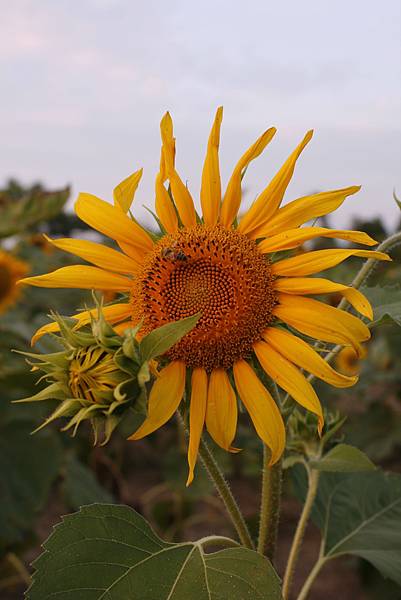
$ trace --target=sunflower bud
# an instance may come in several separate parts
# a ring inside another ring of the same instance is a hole
[[[75,320],[54,315],[55,320],[59,328],[59,334],[51,334],[62,349],[58,352],[43,354],[24,353],[34,372],[40,371],[44,373],[39,381],[45,380],[49,385],[35,395],[16,401],[17,403],[50,400],[57,402],[56,408],[35,432],[59,418],[69,419],[62,431],[70,430],[74,437],[82,421],[89,420],[93,427],[95,444],[101,441],[102,446],[108,442],[115,428],[130,411],[146,414],[147,398],[147,386],[152,374],[157,376],[157,371],[155,358],[163,354],[196,324],[199,315],[160,327],[138,341],[136,337],[140,326],[126,330],[123,336],[118,335],[105,320],[99,305],[97,319],[93,318],[90,324],[77,330]]]

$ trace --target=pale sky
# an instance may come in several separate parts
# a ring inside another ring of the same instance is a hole
[[[358,195],[351,197],[331,222],[338,227],[347,225],[352,214],[362,218],[382,215],[391,227],[400,217],[391,196],[394,187],[401,197],[401,78],[401,4],[399,0],[290,0],[246,0],[159,1],[99,0],[0,0],[0,66],[1,80],[0,129],[0,185],[12,176],[27,184],[39,180],[51,188],[72,184],[73,198],[82,190],[110,200],[113,186],[141,166],[145,172],[136,201],[138,209],[143,203],[153,208],[155,176],[160,154],[159,122],[166,109],[171,112],[175,124],[178,169],[194,195],[198,195],[201,170],[208,135],[217,105],[225,105],[220,152],[224,183],[242,152],[267,128],[274,125],[279,129],[274,140],[246,172],[247,203],[254,199],[309,128],[315,128],[315,136],[303,154],[284,201],[313,192],[359,184],[364,187]],[[145,211],[139,210],[140,219],[148,220]]]

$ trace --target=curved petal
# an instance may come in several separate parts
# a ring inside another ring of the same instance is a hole
[[[256,231],[265,225],[275,214],[278,209],[283,198],[287,187],[293,175],[296,163],[302,151],[311,139],[314,131],[308,131],[302,141],[288,158],[263,192],[258,197],[239,223],[238,230],[252,238],[257,238]]]
[[[80,193],[75,204],[75,211],[79,218],[93,228],[118,242],[122,242],[128,246],[133,246],[138,248],[142,253],[146,250],[150,251],[153,247],[153,242],[150,236],[144,229],[131,219],[121,210],[91,194]]]
[[[358,377],[349,377],[339,373],[332,368],[308,343],[296,336],[283,329],[276,327],[270,327],[263,334],[264,340],[273,348],[287,359],[299,367],[311,373],[322,380],[336,387],[343,388],[353,386],[357,381]]]
[[[265,237],[277,234],[293,228],[319,217],[330,213],[337,209],[344,201],[346,197],[355,194],[360,190],[360,186],[352,186],[342,189],[325,192],[303,197],[290,202],[279,209],[273,217],[255,232],[256,237]]]
[[[303,295],[314,294],[312,295],[338,293],[342,294],[355,309],[372,321],[373,315],[373,311],[371,305],[366,297],[358,290],[354,288],[322,278],[309,278],[311,277],[301,278],[294,277],[292,278],[280,278],[275,280],[274,286],[277,291],[290,294]]]
[[[290,229],[263,240],[258,246],[259,252],[264,253],[273,252],[295,248],[307,241],[317,237],[334,238],[342,239],[360,244],[371,246],[378,243],[367,234],[363,232],[347,230],[338,230],[321,227],[306,227],[302,228]]]
[[[165,150],[162,146],[160,165],[160,170],[156,178],[155,185],[155,209],[159,219],[165,230],[169,233],[175,232],[178,228],[178,220],[177,213],[169,194],[164,185],[166,178],[165,155]]]
[[[263,369],[276,383],[293,397],[295,401],[318,416],[318,429],[320,434],[324,423],[322,408],[319,400],[312,386],[297,368],[267,343],[261,341],[254,344],[253,348],[258,359]]]
[[[143,169],[140,169],[125,179],[116,186],[113,191],[114,205],[120,207],[126,214],[130,208],[132,203],[141,178],[143,173]]]
[[[114,330],[118,335],[123,336],[125,331],[130,328],[134,327],[134,324],[132,320],[127,320],[123,322],[112,326]]]
[[[207,151],[202,174],[201,188],[200,195],[203,217],[205,224],[209,226],[214,226],[217,222],[219,214],[221,199],[221,187],[218,152],[220,139],[220,130],[223,114],[223,107],[218,107],[208,142]]]
[[[170,182],[171,190],[181,221],[185,227],[191,227],[196,225],[196,213],[194,203],[191,194],[179,176],[175,168],[175,141],[173,135],[173,126],[170,114],[167,112],[164,116],[161,122],[160,127],[163,146],[163,154],[165,162],[166,175]]]
[[[122,304],[116,304],[103,307],[102,312],[104,317],[107,322],[113,324],[130,317],[131,313],[131,305],[127,303]],[[88,311],[83,311],[73,315],[70,317],[78,321],[74,328],[77,329],[91,322],[91,318],[96,316],[98,313],[98,308],[95,308]],[[37,330],[32,338],[31,343],[33,345],[44,335],[48,333],[54,333],[59,331],[59,326],[57,322],[52,322],[43,326]]]
[[[241,183],[244,173],[250,162],[259,156],[274,136],[276,132],[276,128],[270,128],[262,134],[250,148],[246,151],[237,164],[228,183],[221,209],[220,221],[225,227],[229,228],[236,217],[241,203]]]
[[[291,277],[293,276],[298,277],[313,274],[335,266],[352,256],[367,258],[386,261],[392,261],[388,255],[381,252],[365,250],[351,249],[327,249],[308,252],[304,254],[285,259],[277,262],[272,265],[272,270],[275,275]]]
[[[274,309],[275,316],[302,333],[320,340],[337,344],[352,345],[359,355],[362,352],[360,342],[370,338],[370,332],[367,326],[359,319],[342,310],[327,305],[315,300],[298,296],[292,296],[284,294],[279,294],[279,303]]]
[[[253,370],[247,362],[243,360],[239,360],[233,365],[233,370],[236,388],[242,401],[246,408],[251,418],[257,433],[262,440],[271,449],[271,455],[270,466],[278,461],[284,451],[285,443],[285,429],[280,410],[270,394],[263,385]]]
[[[45,239],[54,246],[64,251],[69,252],[86,260],[104,269],[121,273],[133,274],[139,271],[140,265],[131,258],[113,249],[98,243],[87,240],[81,240],[69,238],[60,238],[53,240],[44,234]]]
[[[74,265],[60,268],[50,273],[22,279],[18,282],[38,287],[53,288],[76,288],[87,289],[112,290],[120,292],[129,291],[132,285],[131,280],[118,274],[112,273],[96,267],[81,265]]]
[[[202,368],[194,368],[192,375],[192,384],[190,408],[190,430],[188,450],[188,458],[189,472],[186,484],[188,486],[192,483],[194,475],[194,468],[196,463],[200,441],[205,421],[208,389],[208,380],[206,371]]]
[[[206,423],[207,429],[214,441],[225,450],[236,451],[231,445],[236,432],[238,407],[234,391],[231,385],[226,371],[222,369],[216,369],[211,372],[209,382],[206,415]]]
[[[127,439],[132,440],[138,440],[148,435],[166,423],[171,417],[177,409],[181,401],[184,392],[185,384],[186,367],[184,363],[180,361],[174,361],[167,366],[160,372],[160,376],[154,383],[150,392],[148,408],[148,416],[136,432]]]

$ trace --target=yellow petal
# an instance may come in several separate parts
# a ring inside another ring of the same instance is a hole
[[[193,480],[194,474],[194,468],[196,463],[200,441],[204,425],[206,412],[208,387],[208,379],[205,369],[201,368],[194,368],[192,375],[192,384],[190,410],[190,433],[188,449],[188,456],[189,472],[186,485],[189,486]]]
[[[144,169],[140,169],[125,179],[119,184],[114,188],[113,193],[114,202],[115,206],[119,206],[126,214],[130,208],[132,203]]]
[[[326,382],[336,387],[342,388],[354,385],[358,379],[357,377],[349,377],[339,373],[332,368],[308,343],[287,331],[277,327],[270,327],[263,333],[263,337],[266,342],[288,360]]]
[[[113,328],[116,333],[121,336],[123,336],[125,331],[130,328],[134,327],[134,324],[132,320],[128,320],[118,324],[114,325]]]
[[[235,394],[225,370],[221,369],[216,369],[211,372],[209,383],[207,404],[206,417],[206,425],[208,431],[216,443],[226,450],[235,450],[230,447],[235,435],[237,423],[237,404]]]
[[[307,227],[303,228],[290,229],[263,240],[258,246],[259,252],[265,253],[291,249],[299,246],[309,240],[319,237],[342,239],[360,244],[371,246],[376,244],[377,242],[367,234],[363,232],[347,230],[337,230],[320,227]]]
[[[290,202],[278,210],[272,218],[262,226],[255,230],[255,237],[265,237],[277,234],[286,230],[295,228],[311,220],[330,213],[337,209],[344,201],[346,197],[355,194],[360,190],[360,186],[352,186],[347,188],[315,194],[300,198]]]
[[[276,383],[293,397],[295,401],[318,416],[318,428],[320,434],[324,422],[322,408],[319,400],[312,386],[297,368],[268,344],[264,342],[256,342],[253,347],[256,355],[262,367],[265,371]]]
[[[131,280],[125,277],[104,270],[96,267],[80,265],[74,265],[61,268],[47,274],[22,279],[18,282],[38,287],[53,288],[74,288],[104,290],[113,290],[119,292],[129,291],[132,285]]]
[[[76,213],[80,219],[98,231],[111,238],[116,240],[118,243],[122,242],[128,246],[133,246],[142,252],[152,250],[153,246],[153,241],[146,231],[126,215],[119,209],[93,195],[85,193],[80,193],[75,204],[75,209]]]
[[[254,231],[263,226],[273,217],[278,209],[283,198],[287,187],[293,175],[296,163],[302,151],[311,139],[314,131],[309,131],[295,150],[289,157],[274,177],[266,188],[258,197],[242,219],[238,228],[241,233],[246,234],[253,238],[257,237]]]
[[[205,224],[209,226],[214,226],[217,222],[219,214],[221,199],[221,187],[218,152],[220,139],[220,130],[223,114],[223,107],[218,107],[208,142],[207,151],[203,169],[200,196],[203,216]]]
[[[276,316],[302,333],[320,340],[337,344],[352,345],[358,353],[362,352],[360,342],[370,338],[370,332],[367,326],[359,319],[342,310],[329,306],[315,300],[298,296],[292,296],[285,294],[279,294],[279,303],[273,311]]]
[[[256,142],[246,151],[237,164],[228,183],[221,209],[220,221],[225,227],[229,228],[236,217],[241,203],[241,183],[244,172],[250,162],[259,156],[274,136],[276,132],[276,128],[270,128],[260,136]]]
[[[392,261],[388,255],[381,252],[365,250],[351,249],[326,249],[309,252],[276,262],[272,266],[273,273],[280,276],[295,277],[313,274],[335,266],[352,256],[375,259],[377,260]]]
[[[164,183],[166,179],[165,156],[165,152],[163,147],[161,151],[160,170],[156,178],[155,187],[155,205],[156,213],[165,230],[169,233],[175,232],[178,228],[178,217],[174,206],[169,194],[165,187]]]
[[[113,249],[98,243],[86,240],[80,240],[69,238],[61,238],[53,240],[45,235],[47,241],[63,251],[69,252],[86,260],[104,269],[121,273],[136,273],[141,266],[131,258]]]
[[[191,227],[196,225],[196,213],[194,203],[191,194],[179,176],[175,168],[175,141],[173,135],[173,126],[170,114],[167,112],[164,116],[161,122],[160,127],[163,146],[162,148],[165,165],[165,172],[166,176],[170,181],[171,190],[182,224],[186,227]]]
[[[167,366],[160,372],[160,376],[154,383],[150,392],[148,408],[148,416],[138,430],[127,439],[131,440],[138,440],[148,435],[166,423],[172,416],[177,409],[181,401],[184,392],[186,368],[184,363],[180,361],[174,361]]]
[[[257,433],[262,440],[271,450],[271,459],[270,464],[277,462],[283,453],[285,445],[285,427],[278,407],[270,394],[263,385],[253,370],[247,362],[243,360],[239,360],[233,365],[233,370],[236,388],[242,401],[246,408],[251,418]]]
[[[354,308],[369,319],[373,319],[373,310],[367,298],[358,290],[354,288],[322,278],[281,278],[276,280],[274,284],[276,290],[284,293],[300,295],[307,295],[311,294],[315,295],[322,294],[339,293],[343,295]]]
[[[130,304],[124,303],[102,307],[102,312],[106,321],[112,324],[120,321],[129,318],[132,310]],[[82,311],[72,316],[71,318],[76,319],[77,323],[73,329],[77,329],[91,322],[91,319],[96,317],[98,313],[98,308],[95,308],[88,311]],[[31,343],[33,345],[44,335],[48,333],[54,333],[59,331],[59,326],[57,322],[52,322],[43,326],[37,330],[32,338]]]

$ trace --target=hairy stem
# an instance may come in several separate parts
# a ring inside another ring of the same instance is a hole
[[[263,555],[266,552],[267,557],[272,561],[274,560],[277,538],[278,527],[280,511],[280,506],[282,479],[282,467],[281,460],[272,466],[268,466],[271,454],[269,448],[263,444],[263,457],[262,488],[260,515],[258,545],[256,550]]]
[[[317,492],[319,476],[319,471],[307,467],[308,473],[308,489],[307,494],[300,518],[297,525],[289,556],[283,581],[283,600],[288,600],[293,577],[302,544],[305,531]]]
[[[263,460],[262,483],[261,502],[259,520],[259,533],[257,550],[262,554],[266,553],[267,557],[272,561],[274,560],[277,540],[277,536],[280,512],[281,493],[282,483],[282,462],[281,460],[272,466],[269,465],[270,457],[270,449],[265,445],[263,445]],[[267,386],[275,401],[282,411],[281,397],[275,382],[268,380]]]
[[[202,463],[220,496],[223,502],[231,521],[234,526],[242,545],[250,549],[254,549],[254,544],[242,513],[220,468],[217,462],[202,435],[199,447],[199,453]],[[183,412],[181,408],[177,413],[179,422],[188,434]]]
[[[200,443],[199,452],[202,462],[209,476],[213,482],[224,504],[228,514],[236,530],[242,545],[250,549],[254,549],[254,545],[250,533],[243,516],[227,482],[224,477],[214,457],[208,447],[203,437]]]

